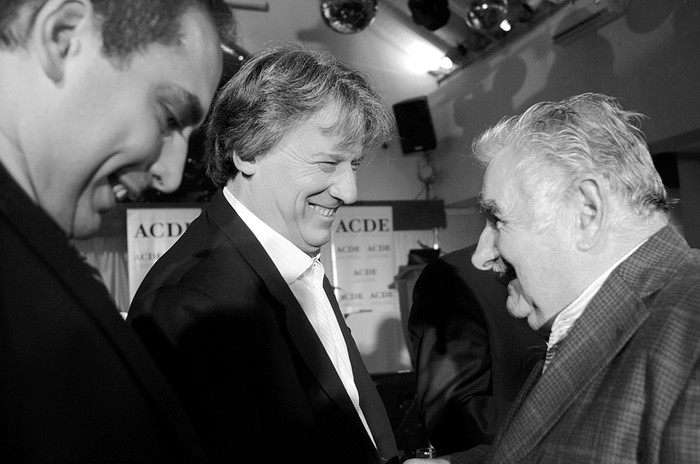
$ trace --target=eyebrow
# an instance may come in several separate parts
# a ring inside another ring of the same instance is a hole
[[[190,92],[180,88],[168,85],[163,85],[158,90],[158,99],[174,105],[173,111],[177,112],[178,122],[181,127],[194,126],[198,126],[201,122],[204,116],[204,110],[197,97]]]
[[[488,222],[495,223],[501,215],[500,209],[494,200],[484,199],[480,193],[477,200],[480,213],[485,217]]]
[[[337,162],[344,161],[346,158],[345,154],[339,153],[329,152],[331,153],[324,153],[320,154],[323,156],[327,156],[333,160]],[[350,161],[353,162],[361,162],[365,159],[365,155],[366,154],[362,153],[357,156],[352,158]]]

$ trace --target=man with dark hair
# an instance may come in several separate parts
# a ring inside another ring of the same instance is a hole
[[[272,462],[355,464],[382,464],[397,455],[394,437],[382,403],[343,318],[319,258],[320,247],[329,240],[337,209],[357,199],[355,172],[365,153],[388,139],[392,131],[392,117],[367,78],[326,54],[286,45],[260,51],[252,57],[222,89],[214,105],[207,132],[208,174],[221,188],[205,212],[193,222],[181,239],[153,266],[134,297],[128,318],[173,383],[197,430],[217,462]]]
[[[509,283],[508,310],[516,317],[525,318],[533,329],[545,328],[549,333],[546,356],[526,382],[490,449],[476,448],[433,462],[548,463],[638,462],[651,464],[700,462],[700,337],[700,251],[691,248],[669,222],[669,200],[638,125],[639,113],[624,110],[613,97],[588,93],[556,102],[539,102],[520,115],[504,119],[481,135],[474,144],[475,155],[486,167],[480,203],[487,220],[471,262],[479,269],[503,273],[514,272],[517,278]]]
[[[207,457],[173,391],[146,350],[121,317],[106,290],[69,243],[69,239],[88,237],[100,228],[101,216],[125,196],[136,197],[150,187],[169,193],[180,184],[190,134],[203,121],[220,78],[222,63],[220,42],[232,34],[232,15],[224,3],[215,1],[32,0],[0,2],[0,452],[3,462],[206,462]]]

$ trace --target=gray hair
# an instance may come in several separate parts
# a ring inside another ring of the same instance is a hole
[[[348,147],[359,144],[364,152],[378,147],[390,139],[394,125],[392,116],[378,93],[365,75],[340,62],[329,53],[307,50],[297,45],[287,45],[265,49],[253,55],[221,90],[215,100],[207,126],[206,148],[207,154],[207,173],[216,185],[223,186],[238,173],[233,162],[234,153],[248,162],[269,152],[288,132],[329,106],[337,108],[339,116],[336,121],[329,121],[328,133],[341,135],[341,147]]]
[[[545,222],[552,221],[557,205],[561,207],[572,192],[572,181],[584,173],[594,173],[604,180],[612,191],[637,215],[647,218],[658,212],[667,214],[671,204],[659,175],[654,166],[644,136],[638,125],[644,115],[631,111],[624,111],[616,99],[602,94],[588,93],[555,102],[542,102],[534,105],[521,115],[505,118],[475,139],[472,146],[475,157],[485,167],[504,149],[510,149],[517,158],[515,169],[522,181],[534,187],[529,191],[542,193],[534,201],[543,203],[539,211],[546,215]]]

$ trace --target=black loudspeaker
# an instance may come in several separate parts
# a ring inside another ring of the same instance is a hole
[[[404,154],[430,150],[436,148],[436,139],[432,123],[430,111],[426,97],[419,97],[394,104],[393,108],[401,144]]]

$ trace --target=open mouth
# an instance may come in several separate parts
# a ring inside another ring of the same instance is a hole
[[[337,208],[328,208],[318,205],[314,204],[310,204],[311,209],[321,216],[331,218],[334,214]]]
[[[119,203],[127,199],[129,194],[128,190],[121,184],[117,184],[112,186],[112,189],[115,196],[115,197]]]
[[[116,172],[110,175],[108,179],[117,202],[122,202],[128,200],[136,201],[138,199],[139,195],[137,191],[129,186],[125,183],[120,180],[120,172]]]

